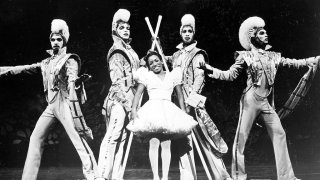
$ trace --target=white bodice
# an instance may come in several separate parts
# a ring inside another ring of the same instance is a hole
[[[151,100],[156,99],[160,99],[167,100],[171,101],[171,97],[173,90],[175,86],[182,83],[182,72],[180,68],[176,68],[174,69],[170,72],[166,72],[166,74],[163,80],[162,80],[155,74],[151,71],[149,71],[145,68],[139,68],[134,74],[134,79],[139,83],[143,84],[147,89],[150,101]]]

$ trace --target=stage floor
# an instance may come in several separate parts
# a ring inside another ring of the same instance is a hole
[[[39,173],[38,180],[82,180],[83,178],[81,167],[52,167],[48,168],[41,168]],[[274,166],[269,165],[259,166],[247,166],[246,168],[248,172],[248,179],[257,180],[276,180],[276,170]],[[320,163],[317,164],[309,164],[294,166],[295,173],[297,177],[303,180],[320,180]],[[128,168],[125,173],[125,180],[152,180],[152,174],[151,169],[141,168]],[[22,169],[12,168],[0,168],[0,180],[21,180]],[[179,170],[176,166],[170,169],[169,180],[179,180]],[[208,179],[202,167],[197,167],[197,174],[198,180],[206,180]],[[228,168],[229,173],[231,168]]]

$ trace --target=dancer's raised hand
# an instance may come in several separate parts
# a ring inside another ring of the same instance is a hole
[[[306,59],[306,64],[311,67],[317,65],[319,63],[320,57],[320,56],[318,56],[314,58],[310,58]]]

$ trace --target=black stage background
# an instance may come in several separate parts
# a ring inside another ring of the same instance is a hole
[[[196,19],[196,38],[198,42],[198,47],[205,49],[208,53],[210,58],[210,64],[221,69],[226,69],[234,63],[233,55],[235,50],[242,50],[238,40],[238,29],[242,21],[251,16],[260,16],[266,21],[268,34],[274,51],[282,52],[283,56],[291,58],[303,58],[320,54],[320,1],[315,0],[180,0],[122,0],[118,1],[68,0],[1,0],[0,5],[0,50],[0,66],[10,66],[36,63],[47,57],[45,50],[50,48],[49,39],[51,21],[55,18],[61,18],[67,21],[71,34],[68,45],[68,51],[79,54],[83,63],[82,72],[93,74],[93,79],[86,84],[89,101],[84,107],[84,112],[88,125],[92,128],[95,139],[90,144],[97,158],[101,141],[105,132],[105,124],[101,117],[101,106],[110,85],[106,68],[106,55],[113,42],[111,36],[111,24],[113,15],[118,8],[126,8],[132,12],[130,21],[133,40],[131,44],[141,58],[150,46],[150,35],[144,17],[149,16],[154,27],[160,13],[163,17],[159,35],[163,45],[165,54],[170,55],[176,50],[175,46],[180,42],[179,31],[181,17],[187,13],[192,13]],[[22,167],[25,159],[30,135],[38,118],[46,106],[42,85],[41,74],[35,75],[19,75],[0,78],[0,167]],[[283,125],[287,133],[288,145],[293,165],[320,162],[320,112],[320,77],[318,73],[307,96],[291,116],[283,120]],[[208,97],[207,108],[229,146],[229,153],[224,157],[226,164],[230,165],[232,145],[237,125],[239,109],[239,101],[242,90],[245,86],[245,75],[244,73],[234,82],[209,81],[205,87],[204,94]],[[59,122],[53,128],[46,143],[42,164],[44,166],[77,166],[81,163],[76,152]],[[271,142],[264,127],[253,126],[246,148],[246,159],[248,164],[274,164],[274,157]],[[276,81],[275,94],[276,104],[278,111],[289,96],[306,69],[296,70],[284,68],[279,70]],[[128,164],[131,167],[149,167],[147,150],[148,145],[134,141]],[[174,154],[173,165],[177,165]]]

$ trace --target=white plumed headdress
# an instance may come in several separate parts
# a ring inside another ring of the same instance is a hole
[[[239,39],[241,46],[247,50],[251,50],[250,43],[251,45],[251,37],[254,37],[257,29],[259,28],[263,28],[265,26],[265,22],[262,18],[255,16],[254,17],[250,17],[245,20],[241,25],[239,29]]]
[[[60,19],[54,19],[51,24],[51,32],[50,37],[54,34],[59,34],[65,39],[65,43],[67,43],[70,35],[68,26],[66,22],[64,20]]]
[[[186,26],[191,26],[193,30],[194,34],[195,32],[195,19],[193,15],[189,14],[185,14],[181,19],[180,35],[181,35],[183,27]]]
[[[112,31],[116,31],[117,23],[120,21],[124,22],[128,22],[130,18],[130,12],[128,10],[124,9],[120,9],[114,14],[112,24]]]

